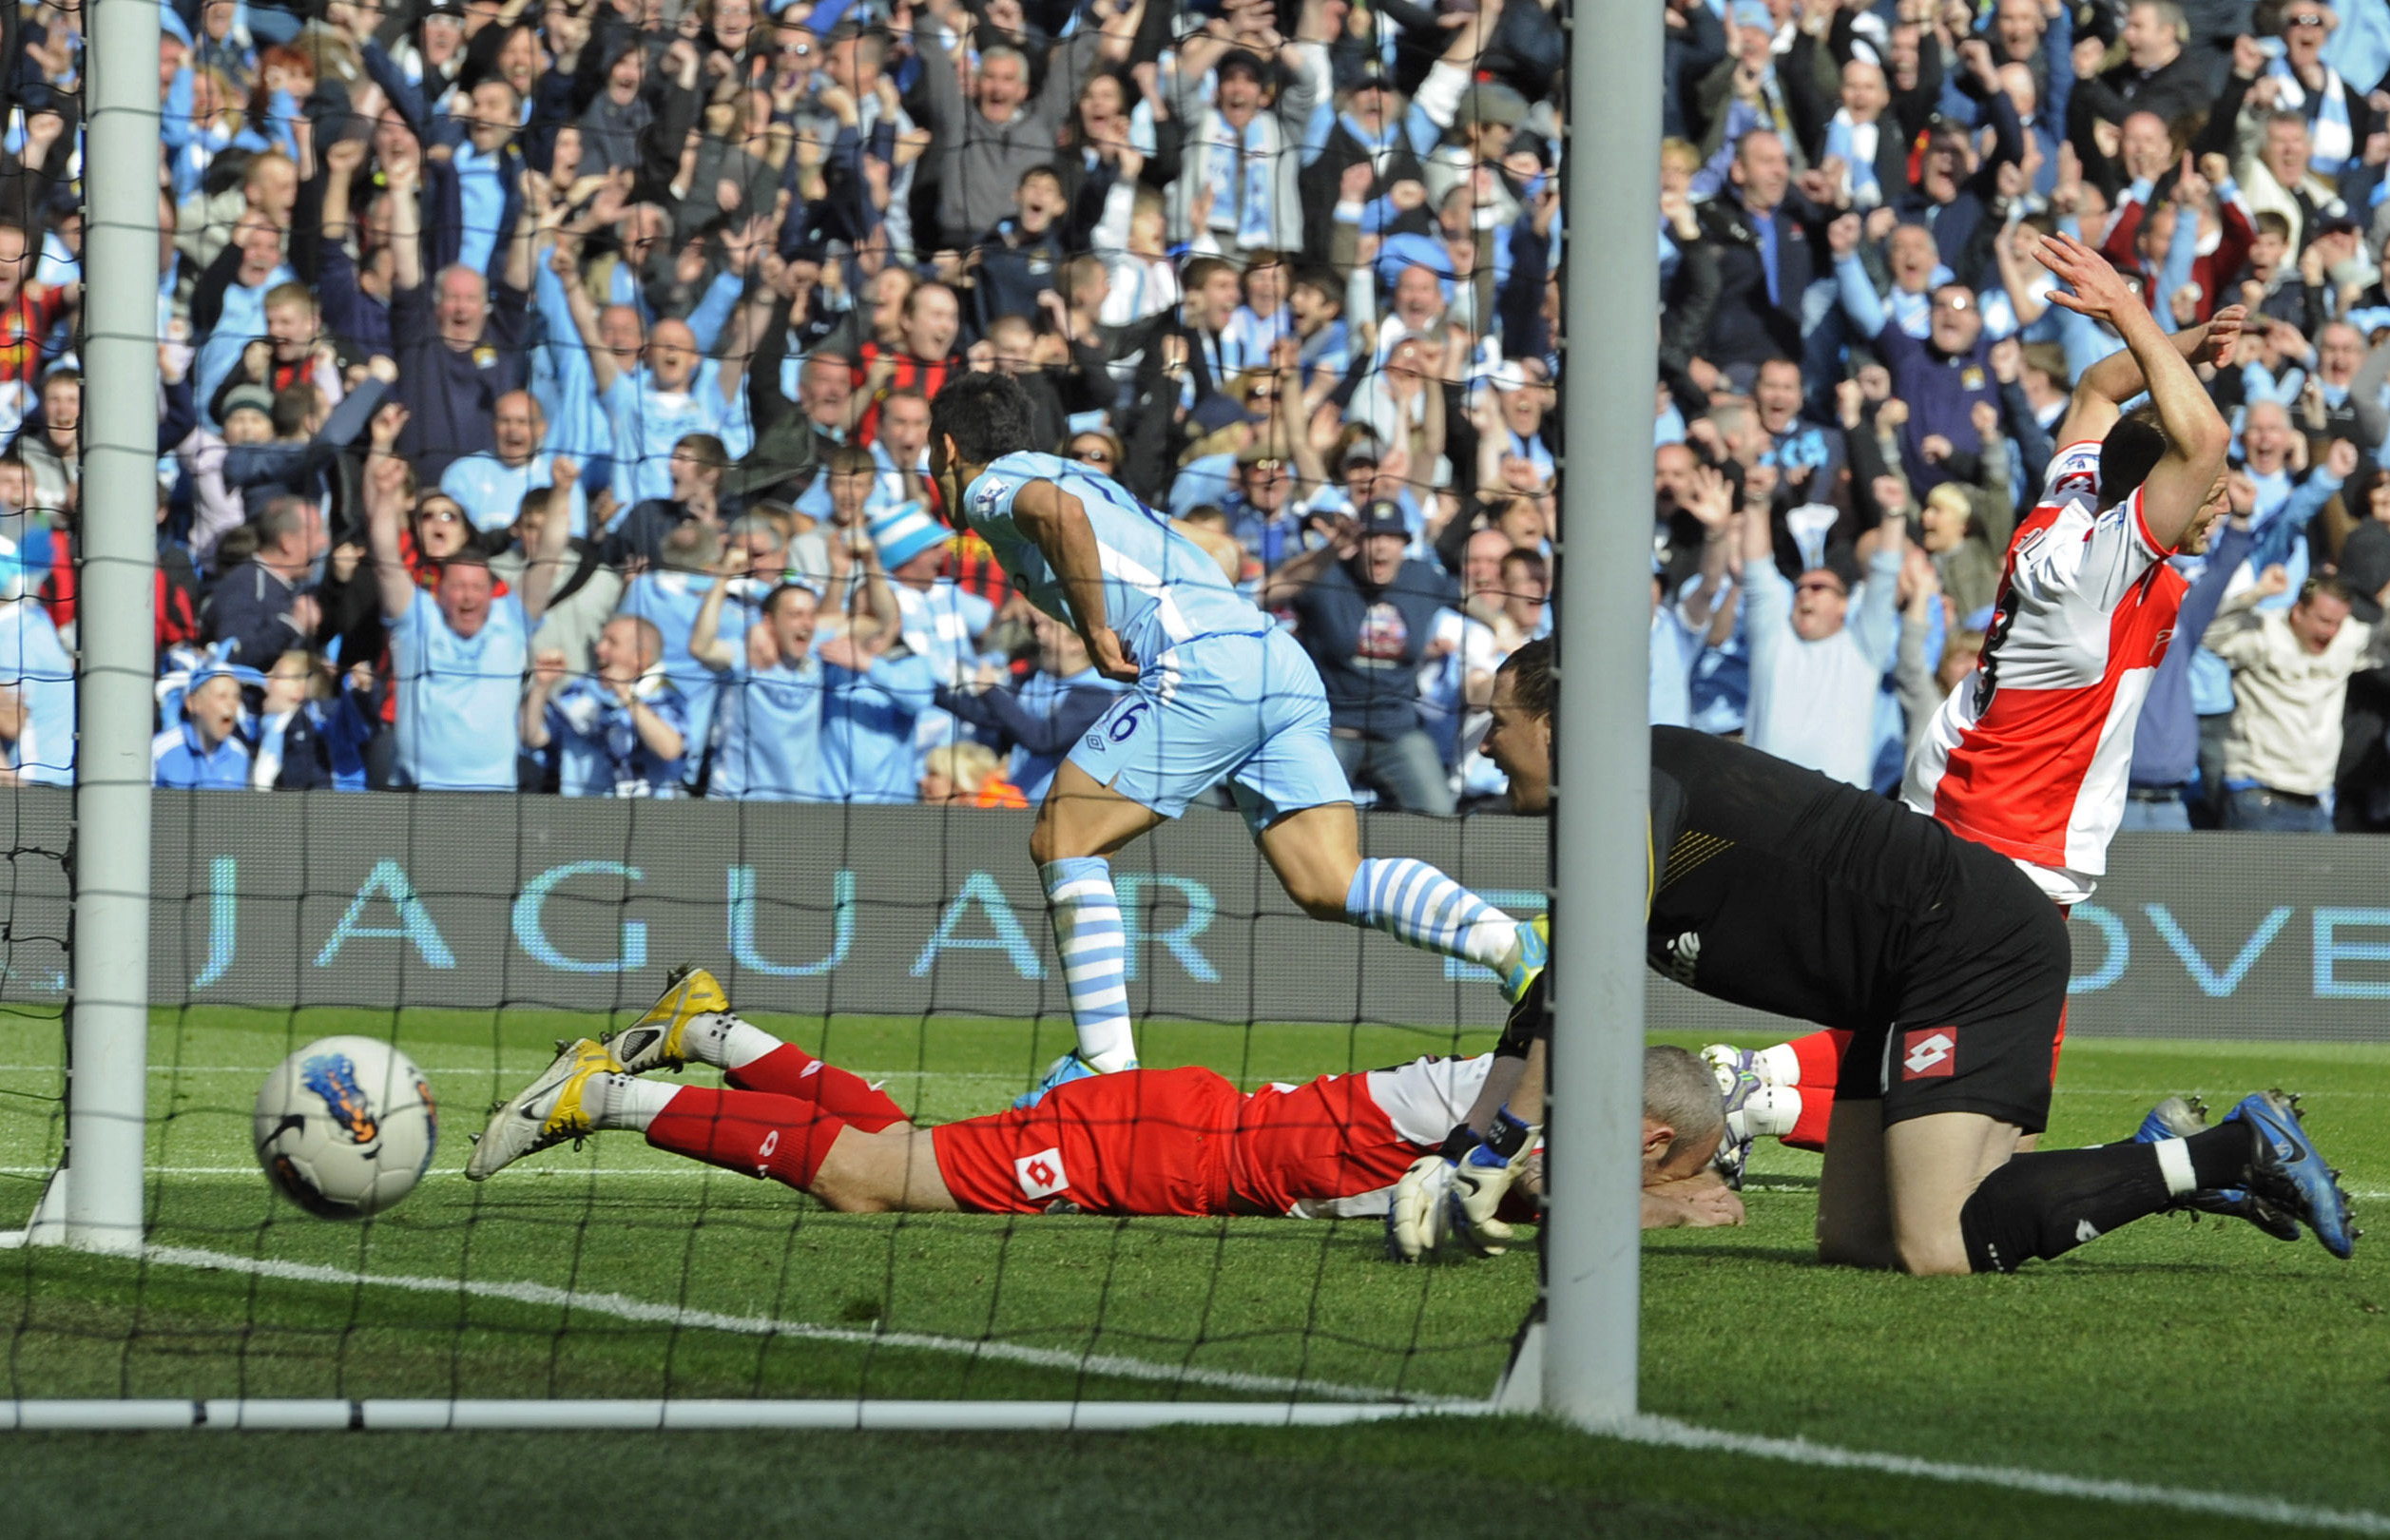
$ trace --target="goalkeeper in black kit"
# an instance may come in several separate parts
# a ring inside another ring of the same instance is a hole
[[[1654,968],[1712,997],[1854,1032],[1840,1068],[1837,1126],[1825,1152],[1817,1220],[1821,1261],[1928,1274],[2013,1271],[2032,1258],[2053,1258],[2144,1216],[2242,1191],[2305,1224],[2334,1256],[2348,1258],[2356,1239],[2346,1198],[2286,1098],[2272,1090],[2246,1097],[2220,1125],[2179,1135],[2156,1113],[2133,1138],[2090,1148],[2018,1153],[2018,1139],[2047,1126],[2053,1053],[2071,967],[2062,915],[2010,860],[1902,806],[1738,744],[1683,729],[1653,729],[1647,956]],[[1390,1250],[1412,1259],[1449,1241],[1490,1251],[1508,1234],[1494,1212],[1528,1157],[1535,1131],[1512,1109],[1543,1107],[1545,975],[1523,997],[1469,1123],[1403,1177],[1387,1220]],[[1549,810],[1554,683],[1549,641],[1517,651],[1498,673],[1485,751],[1507,775],[1518,812]]]

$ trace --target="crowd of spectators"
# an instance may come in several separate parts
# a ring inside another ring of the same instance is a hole
[[[2002,552],[2041,490],[2074,380],[2122,343],[2108,328],[2048,299],[2053,280],[2033,255],[2040,238],[2063,230],[2100,250],[2172,332],[2239,304],[2250,318],[2232,353],[2199,369],[2234,433],[2227,521],[2206,551],[2172,558],[2194,584],[2138,722],[2126,827],[2323,830],[2390,828],[2390,484],[2381,457],[2389,419],[2390,9],[2378,0],[1668,0],[1661,260],[1666,278],[1656,447],[1652,716],[1728,734],[1856,783],[1892,790],[1915,734],[1995,640]]]
[[[930,402],[958,371],[1004,370],[1031,391],[1041,444],[1185,522],[1319,664],[1347,770],[1378,805],[1440,815],[1498,803],[1501,780],[1474,750],[1495,666],[1552,623],[1565,34],[1549,0],[165,0],[160,73],[158,783],[176,787],[422,788],[1023,806],[1113,698],[1074,634],[1031,610],[977,540],[947,526],[927,469]],[[1659,0],[1666,8],[1650,711],[1888,791],[1914,731],[1984,648],[2008,536],[2038,491],[2072,380],[2117,339],[2048,298],[2037,235],[2074,232],[2130,274],[2168,330],[2245,305],[2239,350],[2202,371],[2234,427],[2233,524],[2205,559],[2138,739],[2131,819],[2146,826],[2390,826],[2390,478],[2380,460],[2390,415],[2390,0]],[[0,15],[0,734],[19,781],[71,780],[83,20],[76,0]]]

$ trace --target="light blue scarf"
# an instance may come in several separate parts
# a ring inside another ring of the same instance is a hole
[[[2335,180],[2356,151],[2342,77],[2328,66],[2311,119],[2311,168],[2327,180]],[[2282,83],[2277,102],[2283,110],[2303,111],[2307,104],[2307,92],[2285,58],[2278,58],[2268,67],[2268,74]]]

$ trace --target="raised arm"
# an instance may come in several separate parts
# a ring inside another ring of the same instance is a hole
[[[418,289],[424,285],[426,277],[423,259],[420,197],[420,149],[393,158],[383,168],[391,201],[391,244],[394,261],[393,289]]]
[[[589,366],[595,390],[602,398],[622,375],[601,334],[596,307],[580,277],[572,243],[561,238],[550,254],[549,265],[562,289],[567,307]]]
[[[1013,519],[1046,558],[1061,587],[1094,665],[1103,677],[1126,683],[1137,682],[1142,673],[1136,661],[1128,657],[1108,620],[1100,555],[1094,532],[1080,500],[1048,480],[1030,481],[1013,498]]]
[[[2035,252],[2042,263],[2073,286],[2073,293],[2053,292],[2052,302],[2115,327],[2138,365],[2167,437],[2166,452],[2140,489],[2141,515],[2148,536],[2163,549],[2172,551],[2216,486],[2231,435],[2176,337],[2169,337],[2111,263],[2083,242],[2060,234],[2042,242]],[[2222,317],[2204,329],[2203,346],[2218,333]],[[2237,318],[2229,329],[2237,336]],[[2096,366],[2086,377],[2101,374]]]
[[[717,673],[731,670],[738,658],[731,645],[720,639],[720,618],[731,580],[745,574],[750,555],[743,546],[727,546],[715,571],[716,581],[706,589],[693,621],[687,647],[693,659],[709,670]]]
[[[546,609],[570,543],[570,521],[563,510],[555,507],[552,498],[549,514],[542,522],[538,543],[520,580],[520,597],[528,625],[535,626]],[[569,489],[578,474],[578,467],[560,455],[554,464],[553,484],[557,489]]]
[[[1906,518],[1900,510],[1887,510],[1879,529],[1879,544],[1870,560],[1862,599],[1851,620],[1852,635],[1865,656],[1879,668],[1889,668],[1895,661],[1899,620],[1898,587],[1904,557]]]
[[[2148,370],[2130,334],[2120,325],[2119,334],[2126,336],[2128,347],[2105,357],[2082,371],[2056,439],[2059,446],[2104,437],[2121,414],[2122,404],[2149,389]],[[2229,356],[2245,317],[2245,308],[2235,304],[2219,311],[2207,323],[2180,331],[2165,340],[2165,352],[2183,367],[2181,373],[2206,400],[2205,390],[2188,365],[2222,361]],[[2054,241],[2084,252],[2091,249],[2062,234],[2035,245],[2033,255],[2054,272],[2062,271],[2048,259]],[[2072,303],[2053,293],[2052,301],[2090,316],[2080,303]]]
[[[364,497],[368,528],[368,544],[384,619],[394,623],[405,615],[418,592],[401,549],[400,528],[404,513],[406,465],[392,449],[409,415],[404,408],[394,403],[380,407],[371,426],[371,444]]]
[[[534,656],[530,681],[519,705],[518,731],[523,746],[534,752],[547,748],[553,739],[546,721],[549,701],[554,691],[564,683],[569,666],[567,656],[561,649],[544,649]]]
[[[1686,626],[1696,631],[1706,630],[1711,621],[1719,596],[1723,593],[1733,529],[1734,498],[1732,486],[1720,472],[1707,466],[1695,470],[1691,493],[1681,505],[1704,527],[1699,583],[1679,606]]]

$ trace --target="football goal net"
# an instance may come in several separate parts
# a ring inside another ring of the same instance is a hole
[[[28,48],[52,78],[10,122],[7,164],[39,186],[19,331],[80,380],[80,438],[35,364],[8,380],[80,479],[48,505],[33,474],[0,564],[0,726],[14,768],[0,872],[0,1428],[642,1427],[1124,1428],[1189,1420],[1315,1423],[1488,1408],[1611,1421],[1633,1413],[1648,527],[1632,476],[1580,475],[1567,530],[1559,818],[1361,812],[1361,853],[1381,868],[1437,872],[1520,920],[1552,907],[1557,1009],[1585,1020],[1555,1048],[1541,1200],[1523,1190],[1508,1252],[1404,1267],[1387,1260],[1389,1189],[1467,1113],[1507,1007],[1494,971],[1301,911],[1230,806],[1197,805],[1111,856],[1110,908],[1040,869],[1008,760],[933,755],[894,799],[729,797],[712,698],[772,676],[805,646],[897,701],[969,694],[991,642],[949,678],[926,662],[979,606],[1025,667],[1041,633],[971,549],[913,599],[893,595],[906,501],[803,577],[846,521],[768,477],[727,517],[729,476],[781,445],[738,372],[766,369],[798,412],[839,315],[858,388],[900,417],[955,369],[1013,367],[995,289],[1035,268],[1019,221],[952,263],[918,231],[919,270],[972,306],[951,359],[881,344],[890,208],[956,220],[981,162],[947,151],[896,104],[972,73],[971,123],[999,110],[1024,51],[954,4],[737,21],[726,2],[645,39],[604,3],[466,48],[448,13],[411,29],[344,6],[183,29],[150,0],[97,0]],[[1379,92],[1397,24],[1373,19],[1359,61],[1302,6],[1185,16],[1148,4],[1076,8],[1020,85],[1121,191],[1108,252],[1166,220],[1180,274],[1250,266],[1276,195],[1349,91]],[[1657,18],[1614,18],[1535,123],[1603,146],[1561,169],[1586,210],[1655,207]],[[1593,317],[1562,408],[1571,461],[1631,466],[1648,453],[1650,328]],[[1139,1063],[1007,1118],[1080,1043],[1097,955]],[[1583,301],[1654,292],[1651,241],[1571,244],[1567,281]],[[540,791],[363,790],[518,749],[548,762]],[[1181,413],[1177,375],[1063,425],[1119,457],[1148,452],[1137,412]],[[1140,188],[1086,133],[1117,118],[1137,144],[1184,133],[1188,164]],[[1238,139],[1240,75],[1323,105],[1312,124]],[[1340,261],[1359,294],[1388,241],[1437,242],[1400,197]],[[1030,288],[1035,333],[1071,337],[1088,257]],[[1474,128],[1443,114],[1405,132],[1466,189]],[[276,609],[296,639],[228,646],[250,606]],[[1515,125],[1518,91],[1472,85],[1471,123]],[[779,47],[835,58],[790,100]],[[497,687],[495,715],[424,687],[432,676]],[[1494,318],[1447,282],[1452,328],[1486,340]],[[1363,644],[1403,658],[1402,620],[1369,613]],[[1452,391],[1480,383],[1500,348],[1446,361]],[[867,648],[883,584],[906,645]],[[480,413],[478,448],[439,438],[449,411]],[[324,772],[318,789],[267,789],[302,755]],[[1135,358],[1071,362],[1129,392]],[[1205,367],[1154,331],[1155,369]],[[1266,420],[1269,396],[1246,392],[1231,428]],[[524,83],[573,82],[570,116]],[[1391,311],[1350,345],[1397,347]],[[1303,186],[1323,214],[1365,195]],[[1423,459],[1414,512],[1439,507]]]

